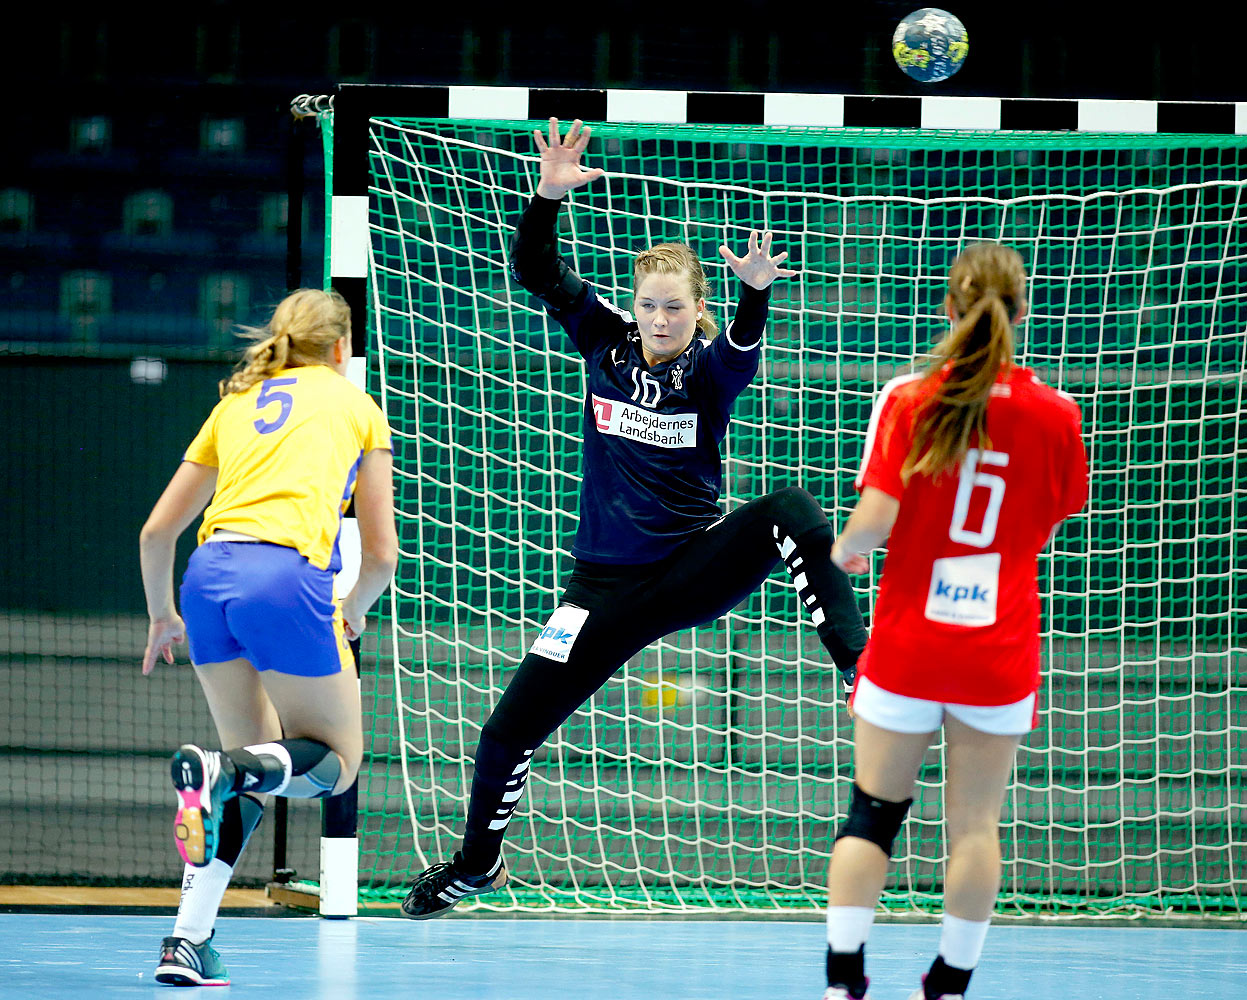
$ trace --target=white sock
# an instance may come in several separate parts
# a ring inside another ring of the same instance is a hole
[[[845,906],[829,906],[827,912],[827,936],[829,945],[834,953],[854,953],[866,943],[874,920],[875,912],[873,908]]]
[[[970,921],[945,913],[942,920],[942,930],[939,947],[939,953],[946,965],[965,970],[975,969],[980,959],[990,921]]]
[[[219,859],[214,859],[205,867],[185,865],[180,903],[172,936],[184,938],[196,944],[201,944],[211,935],[223,897],[234,869]]]

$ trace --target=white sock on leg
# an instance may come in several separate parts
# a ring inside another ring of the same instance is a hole
[[[834,953],[854,953],[865,944],[872,928],[875,912],[873,908],[844,906],[829,906],[827,912],[827,936],[829,945]]]
[[[234,869],[219,859],[214,859],[205,867],[185,866],[178,913],[172,935],[186,939],[196,944],[204,942],[211,935],[223,897]]]
[[[984,945],[986,935],[990,925],[990,920],[980,921],[970,921],[945,913],[942,920],[942,930],[939,948],[939,953],[946,965],[965,970],[971,970],[977,967]]]

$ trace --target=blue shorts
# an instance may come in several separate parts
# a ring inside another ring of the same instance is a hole
[[[181,611],[186,625],[193,664],[216,663],[243,657],[257,669],[304,676],[329,676],[354,665],[333,594],[333,573],[313,567],[295,548],[262,542],[240,541],[210,541],[200,545],[191,555],[181,587]]]

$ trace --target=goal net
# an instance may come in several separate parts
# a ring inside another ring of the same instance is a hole
[[[761,372],[739,401],[725,445],[724,508],[791,484],[811,490],[838,525],[848,513],[873,397],[940,336],[946,267],[967,242],[998,239],[1019,249],[1030,271],[1030,315],[1020,330],[1020,360],[1080,403],[1091,466],[1091,501],[1041,558],[1044,675],[1039,726],[1023,743],[1003,814],[1002,914],[1241,913],[1247,883],[1247,542],[1244,369],[1247,364],[1247,138],[596,124],[587,160],[608,175],[571,196],[560,220],[561,254],[607,297],[629,308],[632,254],[654,241],[683,240],[707,263],[715,312],[730,317],[737,291],[716,246],[744,247],[750,229],[770,229],[800,275],[775,284]],[[507,273],[507,240],[537,183],[530,122],[376,119],[369,121],[369,377],[393,427],[402,559],[363,668],[370,743],[361,783],[361,889],[376,896],[402,894],[405,879],[458,847],[480,727],[560,595],[577,518],[584,369],[561,331]],[[590,911],[807,910],[823,905],[827,858],[851,788],[852,729],[835,674],[781,572],[721,621],[659,642],[632,660],[535,755],[527,793],[507,833],[511,887],[474,904],[487,909]],[[938,903],[946,848],[942,818],[943,751],[929,752],[882,900],[890,909],[926,909]],[[877,581],[876,572],[855,582],[868,616]]]

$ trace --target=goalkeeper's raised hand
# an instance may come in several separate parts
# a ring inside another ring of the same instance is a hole
[[[767,288],[777,278],[785,278],[795,276],[797,271],[779,266],[789,257],[786,251],[771,257],[772,233],[768,231],[762,233],[760,238],[758,231],[752,231],[749,236],[747,253],[742,257],[738,257],[725,245],[719,246],[719,252],[739,279],[754,288],[761,290]]]
[[[561,138],[558,118],[550,118],[548,139],[538,130],[534,130],[535,143],[540,155],[540,175],[536,193],[541,197],[553,200],[559,200],[569,191],[582,186],[604,175],[605,171],[600,168],[586,169],[581,166],[581,158],[589,142],[591,130],[578,119],[574,120],[566,135]]]

